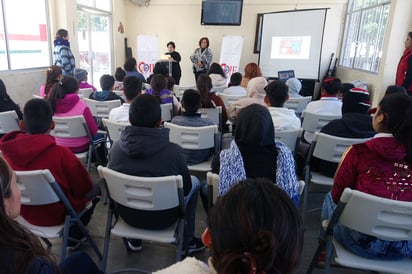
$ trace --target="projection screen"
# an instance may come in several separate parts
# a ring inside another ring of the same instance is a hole
[[[314,79],[318,80],[320,77],[320,61],[325,21],[326,17],[327,9],[312,9],[310,10],[298,10],[268,13],[263,14],[261,38],[259,58],[259,65],[265,77],[277,77],[277,71],[291,70],[295,70],[295,77],[302,79]]]

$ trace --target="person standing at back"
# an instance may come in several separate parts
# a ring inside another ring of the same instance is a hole
[[[400,85],[404,87],[407,91],[409,95],[412,95],[412,32],[409,32],[406,39],[405,44],[405,49],[403,54],[399,62],[396,75],[396,85]]]
[[[213,56],[211,49],[209,47],[209,39],[206,37],[202,37],[199,41],[199,48],[196,48],[192,55],[190,57],[191,62],[193,63],[193,71],[195,78],[196,82],[201,73],[206,73],[208,70],[212,62]]]
[[[56,37],[54,41],[54,64],[62,68],[62,72],[63,76],[69,75],[74,76],[75,64],[75,59],[71,50],[70,45],[68,31],[64,29],[59,29],[56,33]]]

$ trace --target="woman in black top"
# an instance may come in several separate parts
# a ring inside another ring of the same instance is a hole
[[[174,78],[176,86],[177,85],[179,85],[181,76],[181,69],[180,65],[181,57],[179,53],[175,51],[175,43],[172,41],[171,41],[167,43],[168,52],[164,53],[167,55],[170,55],[172,63],[172,75],[170,75]]]
[[[0,78],[0,112],[10,111],[11,110],[15,110],[20,120],[24,119],[23,118],[23,115],[21,111],[19,106],[11,99],[7,92],[6,87],[3,81]]]

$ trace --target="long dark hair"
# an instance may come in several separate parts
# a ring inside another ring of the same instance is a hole
[[[208,75],[213,74],[218,74],[222,76],[222,77],[226,79],[226,75],[223,70],[221,66],[217,63],[212,63],[208,71]]]
[[[44,93],[46,98],[47,97],[51,89],[55,84],[59,82],[59,76],[62,75],[62,69],[58,66],[52,65],[46,72],[46,79]]]
[[[13,258],[11,262],[7,262],[10,266],[9,270],[13,270],[13,273],[25,273],[27,267],[30,266],[32,261],[39,256],[49,261],[54,261],[50,255],[46,251],[41,244],[37,237],[23,228],[22,226],[8,216],[5,209],[4,199],[8,198],[12,195],[11,190],[12,171],[10,167],[3,157],[0,156],[0,232],[0,249],[2,249],[1,254],[9,254],[12,256],[7,256],[7,259]],[[6,258],[0,258],[1,260]],[[2,262],[3,265],[6,262]]]
[[[401,142],[406,148],[407,153],[406,160],[411,167],[412,165],[412,98],[408,95],[400,93],[392,93],[394,94],[389,94],[383,97],[379,104],[379,112],[374,115],[383,114],[384,118],[382,122],[383,129],[393,134],[395,138]]]
[[[263,273],[272,274],[276,273],[289,274],[295,270],[300,260],[303,243],[303,224],[299,211],[284,191],[267,179],[259,178],[257,179],[249,179],[241,181],[230,189],[225,195],[218,198],[216,203],[209,212],[208,225],[211,238],[211,252],[213,265],[219,274],[236,273]]]
[[[47,99],[51,104],[54,113],[55,111],[56,113],[56,103],[57,99],[61,99],[65,97],[67,95],[65,94],[70,94],[74,93],[79,89],[78,82],[74,77],[70,76],[64,76],[58,83],[53,86],[51,91]]]
[[[211,101],[210,96],[210,90],[213,88],[211,78],[205,73],[203,73],[199,75],[199,76],[196,83],[198,91],[200,92],[201,98],[201,107],[204,108],[212,108],[214,107]]]
[[[156,74],[151,78],[150,85],[153,90],[153,94],[159,102],[160,103],[161,103],[160,92],[166,88],[166,78],[164,75],[160,74]]]
[[[5,85],[3,81],[3,80],[0,79],[0,100],[7,102],[13,101],[12,100],[7,92],[6,86]]]

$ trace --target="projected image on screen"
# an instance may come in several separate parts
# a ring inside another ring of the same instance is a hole
[[[310,51],[310,44],[311,36],[294,36],[292,37],[272,37],[272,42],[270,58],[273,59],[308,59]]]

